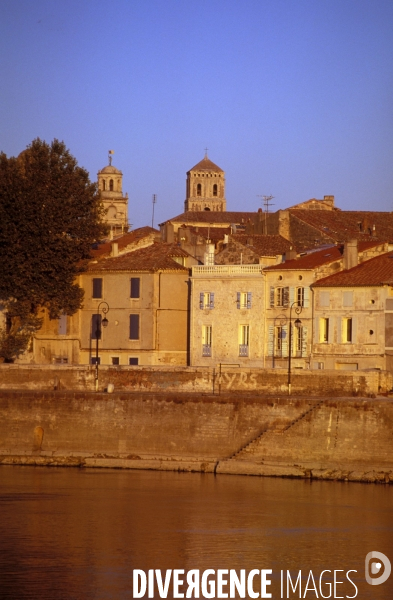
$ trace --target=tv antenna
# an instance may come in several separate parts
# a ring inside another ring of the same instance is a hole
[[[158,195],[154,194],[152,196],[152,228],[154,228],[154,215],[155,205],[157,201],[157,196]]]
[[[270,201],[275,197],[271,195],[256,195],[259,197],[263,199],[264,209],[264,230],[263,232],[266,236],[268,233],[268,220],[269,208],[275,205]]]

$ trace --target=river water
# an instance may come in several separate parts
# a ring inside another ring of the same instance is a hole
[[[164,472],[0,466],[0,600],[99,600],[132,598],[132,569],[185,569],[237,569],[271,569],[269,590],[273,598],[281,598],[280,570],[291,571],[293,582],[301,569],[303,585],[302,598],[321,598],[320,590],[303,592],[310,569],[316,582],[323,569],[338,570],[337,577],[336,596],[354,596],[358,598],[390,600],[393,596],[393,575],[382,585],[367,585],[364,575],[365,555],[371,551],[383,552],[393,561],[393,486],[234,476]],[[325,584],[321,591],[328,597],[334,597],[334,592]],[[346,579],[346,571],[355,570],[349,575],[356,587]],[[297,593],[289,593],[289,598],[299,598]],[[160,598],[156,590],[153,598]]]

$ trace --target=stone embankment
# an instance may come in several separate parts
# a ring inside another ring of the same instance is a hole
[[[251,393],[220,394],[160,393],[102,393],[54,391],[1,390],[0,395],[0,464],[16,464],[168,470],[293,477],[393,483],[393,402],[387,398],[347,398],[291,397],[280,395],[263,396]]]

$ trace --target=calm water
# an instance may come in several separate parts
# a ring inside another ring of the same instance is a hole
[[[113,599],[132,599],[132,569],[262,569],[273,568],[272,598],[280,598],[279,569],[309,572],[310,568],[317,577],[323,569],[358,570],[352,577],[359,589],[357,598],[393,599],[393,576],[382,586],[369,586],[364,579],[364,560],[367,553],[375,549],[388,555],[393,563],[393,487],[329,482],[313,482],[234,476],[111,470],[89,470],[0,466],[0,596],[2,600]],[[343,594],[354,595],[354,587],[342,585],[339,589]],[[308,592],[305,598],[316,598],[315,592]]]

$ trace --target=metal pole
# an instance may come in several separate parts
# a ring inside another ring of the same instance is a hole
[[[291,393],[291,356],[292,334],[292,309],[293,303],[290,307],[289,326],[289,347],[288,352],[289,350],[288,359],[288,395],[292,394]]]
[[[99,313],[97,313],[96,316],[96,329],[95,333],[96,337],[96,354],[95,361],[96,359],[95,366],[95,390],[97,393],[98,389],[98,371],[99,367],[98,362],[98,347],[100,330],[99,329]]]

